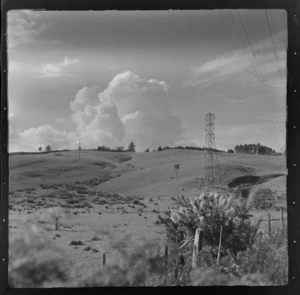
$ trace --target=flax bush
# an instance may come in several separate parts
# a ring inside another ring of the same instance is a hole
[[[216,255],[216,248],[218,247],[221,227],[222,225],[222,251],[230,250],[234,253],[245,250],[254,243],[255,237],[259,228],[260,220],[253,224],[250,219],[251,215],[249,214],[250,208],[247,203],[237,199],[232,195],[222,195],[216,192],[203,193],[198,197],[194,197],[189,199],[182,197],[177,199],[178,208],[168,210],[165,214],[165,216],[159,215],[159,219],[166,227],[168,238],[178,245],[186,245],[187,249],[191,249],[191,244],[193,241],[196,229],[200,228],[204,230],[203,239],[203,245],[211,246],[214,255]]]

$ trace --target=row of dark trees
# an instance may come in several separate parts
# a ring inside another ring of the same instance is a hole
[[[258,143],[259,144],[243,144],[237,145],[234,147],[234,151],[237,153],[252,154],[271,155],[282,155],[282,153],[279,153],[277,152],[273,149],[269,147],[262,145]]]
[[[193,150],[208,150],[208,148],[206,147],[200,148],[202,147],[188,146],[184,146],[186,147],[179,146],[171,147],[167,146],[163,147],[159,146],[157,149],[158,152],[159,151],[174,149],[178,149]],[[213,151],[218,152],[225,152],[224,150],[212,149]],[[145,151],[145,152],[149,152],[149,148],[148,147]],[[155,151],[157,150],[152,150]]]
[[[105,146],[104,145],[100,146],[97,147],[97,151],[102,151],[119,152],[134,152],[136,151],[134,142],[130,142],[127,149],[126,149],[122,146],[118,147],[115,149],[110,148]]]
[[[110,148],[103,145],[102,146],[98,146],[97,149],[99,151],[109,151],[126,152],[135,152],[135,146],[134,142],[130,142],[127,149],[126,149],[123,147],[122,146],[118,147],[115,149]],[[45,147],[45,151],[47,151],[47,152],[52,150],[50,145],[48,145]],[[44,149],[40,146],[38,149],[39,152],[42,152],[43,150]],[[78,148],[81,150],[81,147]]]
[[[236,145],[232,151],[232,149],[228,149],[227,153],[238,153],[250,154],[273,155],[282,155],[282,153],[278,153],[273,149],[269,147],[262,145],[258,143],[259,144],[244,144]],[[131,142],[130,142],[127,149],[126,149],[122,146],[118,147],[115,149],[110,148],[103,145],[97,147],[97,151],[101,151],[122,152],[135,152],[136,150],[136,146],[133,141]],[[206,147],[200,148],[202,147],[188,146],[184,146],[186,147],[179,146],[171,147],[167,146],[163,147],[159,146],[157,149],[158,152],[159,151],[174,149],[196,150],[200,150],[204,151],[209,149]],[[50,151],[52,150],[50,145],[45,146],[45,151]],[[213,151],[218,152],[225,152],[224,150],[212,149]],[[38,149],[39,152],[42,152],[42,148],[41,145]],[[149,148],[148,148],[144,151],[146,152],[150,152]],[[152,150],[155,152],[156,150]]]

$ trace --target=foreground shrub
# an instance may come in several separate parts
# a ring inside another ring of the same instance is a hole
[[[108,237],[112,240],[111,245],[111,250],[118,251],[121,257],[121,261],[117,264],[109,265],[101,269],[90,277],[78,283],[79,287],[110,286],[146,286],[149,279],[154,276],[162,276],[165,269],[165,261],[161,254],[161,249],[157,244],[144,240],[139,241],[138,245],[133,245],[133,242],[129,240],[125,241],[117,241],[111,236]]]
[[[50,240],[40,235],[37,226],[34,225],[28,226],[17,236],[10,239],[9,244],[9,263],[8,267],[9,275],[9,283],[12,288],[24,288],[49,287],[63,285],[68,281],[69,264],[69,260],[52,244]]]
[[[222,250],[224,254],[227,249],[235,253],[245,250],[254,243],[255,237],[259,228],[260,219],[253,225],[250,220],[251,215],[249,214],[250,208],[247,203],[237,199],[230,195],[223,195],[216,193],[212,193],[202,194],[198,197],[187,199],[183,197],[177,199],[178,208],[168,210],[164,216],[159,215],[159,220],[165,224],[167,232],[168,238],[179,245],[186,245],[188,249],[192,249],[191,244],[193,241],[196,229],[199,228],[203,230],[203,245],[211,246],[215,256],[216,254],[216,249],[219,243],[221,226],[222,226]]]
[[[212,255],[212,248],[206,245],[200,252],[198,258],[198,268],[192,269],[190,256],[183,255],[178,247],[169,248],[168,253],[157,244],[146,240],[119,240],[114,237],[112,238],[111,249],[119,252],[121,260],[116,263],[100,267],[98,271],[91,276],[79,282],[70,282],[68,276],[70,269],[69,261],[46,239],[40,235],[36,227],[32,227],[25,233],[10,241],[9,274],[10,285],[15,288],[22,287],[84,287],[107,286],[181,286],[242,285],[257,286],[286,284],[288,271],[287,262],[287,240],[285,234],[281,231],[273,232],[272,238],[257,239],[252,246],[235,254],[228,249],[217,265]]]
[[[274,285],[283,285],[288,283],[288,244],[286,234],[281,230],[277,229],[273,234],[271,238],[267,237],[263,239],[258,239],[253,246],[245,251],[239,252],[236,256],[230,253],[220,261],[220,269],[225,273],[239,277],[243,277],[247,274],[259,273],[264,275],[266,281]]]

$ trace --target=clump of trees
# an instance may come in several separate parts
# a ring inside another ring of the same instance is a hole
[[[135,152],[135,145],[133,141],[131,142],[130,143],[128,147],[127,151],[131,152]]]
[[[282,153],[279,153],[277,152],[273,149],[269,147],[262,145],[258,143],[259,144],[244,144],[236,145],[234,148],[235,152],[238,153],[251,154],[255,154],[257,153],[263,155],[282,155]]]
[[[126,149],[122,146],[120,146],[115,149],[104,146],[105,145],[99,146],[97,147],[97,151],[101,151],[118,152],[135,152],[136,150],[135,148],[136,146],[133,141],[131,142],[130,142],[127,149]]]
[[[209,148],[205,147],[201,147],[189,146],[182,147],[184,146],[179,146],[171,147],[167,146],[163,147],[159,146],[157,150],[158,151],[160,151],[172,149],[178,149],[195,150],[209,150]],[[212,150],[216,152],[225,152],[224,150],[214,149],[210,149]]]

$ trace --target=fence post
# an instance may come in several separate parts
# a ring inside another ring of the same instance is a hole
[[[165,248],[164,256],[167,262],[168,258],[168,245],[166,245]]]
[[[200,229],[199,238],[199,251],[203,250],[202,249],[202,244],[203,240],[204,230],[202,229]]]
[[[284,227],[284,223],[283,212],[283,208],[280,208],[281,223],[281,227],[284,234],[284,229],[285,231]]]
[[[106,256],[105,251],[102,255],[103,266],[107,265],[106,264]]]
[[[164,265],[164,268],[167,269],[168,265],[168,245],[165,246],[164,255],[164,263],[163,261]]]
[[[197,261],[199,250],[199,245],[200,229],[198,228],[197,227],[194,240],[193,249],[192,264],[192,268],[196,268],[197,266]]]
[[[222,239],[222,235],[223,227],[221,226],[220,234],[219,245],[218,251],[217,262],[217,266],[219,263],[220,255],[221,247]]]
[[[271,217],[269,211],[268,213],[268,231],[270,239],[272,236],[271,219]]]

